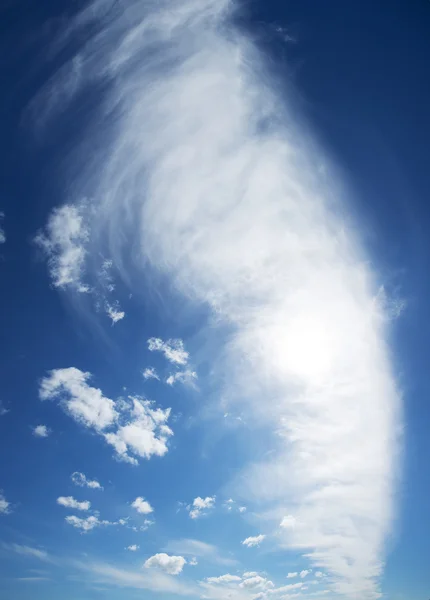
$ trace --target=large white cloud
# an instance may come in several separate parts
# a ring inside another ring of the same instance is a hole
[[[57,89],[76,91],[102,77],[107,94],[101,113],[106,144],[97,169],[94,159],[76,186],[81,195],[94,197],[103,218],[93,220],[101,246],[107,243],[114,257],[123,258],[124,238],[142,250],[141,266],[149,265],[169,278],[178,291],[215,315],[205,333],[215,342],[214,325],[232,334],[222,341],[219,360],[212,369],[222,375],[224,399],[245,401],[243,410],[275,433],[276,449],[263,464],[255,464],[241,481],[248,484],[242,492],[269,506],[274,528],[289,510],[297,520],[294,528],[279,529],[280,545],[307,553],[312,564],[328,573],[334,592],[365,600],[377,597],[386,540],[392,525],[401,425],[398,396],[387,344],[387,314],[378,292],[378,280],[347,214],[346,191],[335,181],[326,157],[299,122],[287,96],[281,103],[274,92],[264,61],[250,38],[232,24],[231,16],[238,3],[230,0],[191,0],[150,3],[130,0],[127,12],[115,5],[106,20],[105,2],[95,0],[68,29],[98,18],[102,21],[79,54],[79,78],[74,86],[64,86],[68,76],[76,82],[76,61],[61,70]],[[46,95],[52,106],[54,79]],[[168,357],[160,339],[154,346]],[[62,108],[68,96],[62,93]]]
[[[133,464],[139,464],[136,456],[148,459],[153,455],[162,456],[168,451],[168,438],[174,434],[167,424],[170,414],[170,408],[165,409],[155,408],[153,403],[140,397],[131,397],[116,402],[104,396],[101,390],[89,385],[90,373],[72,367],[70,368],[53,370],[40,382],[39,395],[42,400],[53,399],[58,399],[66,411],[77,421],[85,426],[93,428],[102,435],[107,443],[113,446],[119,459]]]
[[[149,514],[153,512],[153,509],[149,502],[148,502],[141,497],[137,497],[132,503],[132,507],[135,508],[138,513],[143,514]]]
[[[152,556],[145,561],[144,566],[147,568],[158,568],[162,570],[171,575],[178,575],[182,571],[184,566],[186,562],[185,558],[181,556],[170,556],[165,553],[159,553]]]

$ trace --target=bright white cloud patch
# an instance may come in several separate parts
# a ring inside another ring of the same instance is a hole
[[[97,480],[90,480],[82,473],[78,472],[74,472],[71,476],[71,478],[74,484],[80,487],[87,487],[91,489],[96,489],[103,490],[103,488]]]
[[[259,546],[262,541],[264,540],[266,536],[262,534],[258,535],[249,537],[242,541],[242,545],[244,545],[248,547],[252,547]]]
[[[197,378],[197,372],[189,370],[184,371],[179,371],[175,373],[170,375],[166,380],[167,384],[172,386],[176,383],[180,383],[185,384],[192,385]]]
[[[88,511],[92,504],[88,501],[79,501],[71,496],[66,497],[57,497],[57,504],[69,508],[71,508],[82,511]]]
[[[75,28],[101,18],[79,55],[80,89],[101,79],[108,94],[97,121],[107,141],[98,166],[91,160],[77,187],[94,200],[104,218],[93,222],[101,245],[108,244],[115,258],[121,259],[125,238],[142,251],[141,264],[159,271],[178,291],[214,316],[204,334],[216,344],[219,332],[232,334],[221,342],[218,361],[213,362],[214,373],[222,373],[223,398],[244,403],[243,412],[277,436],[276,451],[241,478],[247,487],[240,494],[270,505],[274,528],[279,526],[287,505],[296,518],[296,527],[280,529],[280,546],[307,552],[310,562],[328,573],[333,593],[367,600],[377,598],[386,542],[392,526],[401,426],[398,395],[387,345],[388,315],[378,296],[379,282],[349,220],[345,218],[344,191],[327,169],[318,169],[327,157],[301,129],[284,86],[282,102],[271,89],[269,70],[253,41],[230,19],[239,4],[233,0],[196,0],[152,2],[129,1],[125,12],[116,6],[107,14],[96,1],[75,19]],[[184,365],[189,359],[182,346],[154,338],[150,346],[175,364]],[[61,70],[57,87],[64,92],[66,75],[75,78],[76,60]],[[55,79],[50,85],[46,98],[55,98]],[[77,86],[68,87],[72,96]]]
[[[46,551],[40,549],[25,545],[16,544],[15,543],[7,546],[16,553],[24,556],[36,558],[43,561],[50,562],[51,559]]]
[[[141,497],[138,497],[133,501],[132,506],[138,513],[143,514],[149,514],[153,512],[153,509],[149,502],[148,502]]]
[[[300,578],[302,578],[302,579],[306,577],[310,572],[311,574],[311,570],[302,570],[300,573]]]
[[[69,287],[79,292],[88,292],[90,287],[82,282],[87,251],[86,246],[89,239],[89,231],[85,221],[85,211],[84,206],[68,205],[54,210],[50,216],[46,227],[46,231],[37,235],[35,241],[47,256],[51,278],[55,287],[62,288]]]
[[[298,577],[298,572],[289,572],[286,577],[289,578],[294,578]]]
[[[295,525],[296,525],[296,521],[295,517],[291,515],[284,516],[280,524],[280,527],[286,529],[294,529]]]
[[[121,320],[125,317],[125,312],[120,309],[118,301],[117,303],[113,304],[106,303],[106,308],[105,306],[106,313],[111,320],[113,325]]]
[[[0,490],[0,514],[8,514],[10,511],[10,504],[6,499],[2,492]]]
[[[160,379],[154,367],[146,367],[142,373],[142,374],[145,380],[152,379],[160,380],[158,379]]]
[[[100,389],[92,387],[88,384],[91,374],[72,367],[64,369],[57,369],[50,372],[49,376],[42,379],[39,390],[39,395],[42,400],[53,399],[58,399],[66,411],[78,422],[88,427],[94,428],[99,434],[103,436],[106,442],[114,447],[118,459],[134,464],[138,464],[137,460],[133,455],[148,459],[153,455],[162,456],[168,451],[167,443],[168,438],[174,434],[167,424],[170,413],[170,408],[164,410],[154,407],[153,403],[137,396],[116,402],[104,396]]]
[[[166,341],[153,337],[148,340],[148,349],[151,351],[157,351],[162,353],[169,362],[178,365],[186,365],[189,358],[189,353],[185,351],[183,341],[179,339],[170,339]]]
[[[178,575],[182,570],[186,562],[185,558],[181,556],[170,556],[165,553],[158,553],[146,560],[144,564],[145,568],[157,568],[162,570],[171,575]]]
[[[47,438],[50,432],[50,431],[47,426],[43,425],[37,425],[33,430],[33,435],[37,437]]]
[[[243,580],[240,576],[229,574],[225,574],[217,577],[209,577],[205,580],[209,583],[220,583],[220,584],[224,583],[239,582]]]
[[[137,552],[135,551],[139,550],[140,546],[136,544],[135,544],[128,546],[126,549],[132,552]]]
[[[81,529],[83,533],[85,533],[99,527],[114,524],[106,520],[101,520],[96,516],[93,515],[85,518],[81,518],[74,515],[65,517],[66,522],[76,528]]]
[[[192,519],[196,519],[205,514],[211,509],[215,506],[215,501],[216,499],[214,495],[213,497],[208,497],[204,498],[198,497],[194,499],[192,505],[188,506],[189,514]]]

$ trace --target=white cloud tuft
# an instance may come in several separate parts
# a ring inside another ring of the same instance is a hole
[[[188,564],[191,566],[196,566],[198,565],[198,561],[196,557],[192,557],[189,561]]]
[[[180,371],[170,375],[166,380],[167,384],[172,386],[178,382],[183,384],[192,386],[197,378],[197,373],[188,369],[184,371]]]
[[[190,518],[194,519],[198,518],[206,513],[206,512],[214,507],[216,498],[215,496],[209,497],[204,498],[198,497],[194,499],[192,505],[188,506]]]
[[[294,529],[295,525],[296,525],[296,521],[295,517],[291,515],[284,516],[280,524],[280,527],[286,529]]]
[[[0,244],[4,244],[6,241],[6,234],[4,229],[2,225],[3,219],[4,221],[5,213],[1,211],[0,212]]]
[[[88,511],[92,504],[88,501],[79,501],[71,496],[67,497],[57,497],[57,504],[65,507],[83,511]]]
[[[6,499],[2,492],[0,490],[0,514],[6,514],[10,513],[10,504]]]
[[[45,233],[39,233],[34,240],[47,256],[50,273],[54,286],[60,288],[69,287],[79,292],[89,292],[89,287],[82,282],[86,255],[86,247],[89,237],[89,231],[85,221],[83,206],[65,205],[60,208],[54,209],[48,220]]]
[[[149,514],[153,512],[153,509],[149,502],[148,502],[141,497],[137,497],[132,503],[131,506],[136,509],[137,512],[141,514]]]
[[[149,339],[148,340],[148,349],[151,351],[157,351],[162,352],[167,360],[173,364],[182,365],[186,365],[189,358],[189,353],[185,351],[183,341],[179,339],[170,339],[166,341],[154,337]]]
[[[300,573],[300,578],[302,578],[302,579],[306,577],[310,572],[311,574],[311,570],[302,570]]]
[[[37,437],[47,438],[50,433],[50,432],[49,428],[45,425],[37,425],[33,430],[33,435]]]
[[[7,545],[8,549],[9,548],[14,551],[14,552],[23,556],[27,556],[36,558],[43,561],[50,562],[51,559],[48,553],[44,550],[24,545],[14,544]]]
[[[80,487],[87,487],[91,489],[96,489],[103,490],[103,488],[97,480],[90,480],[82,473],[78,472],[74,472],[71,476],[71,478],[74,484]]]
[[[294,578],[298,577],[298,572],[289,572],[286,577],[289,578]]]
[[[120,321],[121,320],[125,317],[125,312],[121,310],[120,309],[118,301],[114,304],[106,303],[106,308],[105,306],[106,313],[111,320],[113,325]]]
[[[135,551],[139,550],[140,546],[135,544],[128,546],[126,549],[132,552],[137,552]]]
[[[142,373],[142,377],[143,376],[145,380],[152,379],[160,380],[158,379],[160,379],[154,367],[146,367]]]
[[[88,427],[94,428],[98,433],[104,437],[105,441],[114,447],[118,459],[134,464],[138,464],[138,460],[129,453],[148,459],[153,455],[162,456],[168,451],[167,442],[169,437],[173,435],[172,430],[166,425],[170,414],[170,409],[153,408],[153,403],[138,397],[129,397],[128,401],[123,400],[116,403],[103,395],[100,389],[92,387],[87,384],[91,374],[72,367],[70,368],[53,370],[40,384],[39,395],[42,400],[59,398],[60,402],[68,413],[77,421]],[[105,431],[113,428],[113,431]]]
[[[76,528],[81,529],[84,534],[98,527],[116,524],[105,520],[101,520],[96,516],[90,516],[85,518],[81,518],[73,515],[65,517],[66,522]]]
[[[227,574],[216,577],[209,577],[205,580],[209,583],[220,583],[220,584],[224,583],[239,582],[243,580],[240,576],[228,574]]]
[[[244,545],[248,547],[252,547],[259,546],[261,542],[267,537],[263,534],[259,534],[261,535],[253,536],[249,537],[242,541],[242,545]]]
[[[170,556],[165,553],[160,553],[153,556],[146,560],[144,564],[145,568],[158,568],[162,570],[171,575],[178,575],[182,571],[184,566],[186,562],[185,558],[181,556]]]
[[[114,7],[79,52],[80,89],[102,77],[107,96],[100,112],[100,136],[106,143],[97,165],[93,159],[76,185],[80,195],[92,196],[103,218],[94,223],[100,245],[108,244],[119,265],[126,239],[142,251],[140,264],[161,272],[180,293],[214,317],[204,333],[209,343],[228,331],[232,336],[221,341],[220,359],[212,368],[222,375],[224,398],[244,401],[243,412],[271,431],[278,441],[276,451],[240,479],[248,486],[242,493],[273,508],[273,525],[278,527],[287,502],[296,519],[296,528],[282,529],[278,538],[282,547],[307,551],[311,563],[327,572],[335,594],[373,600],[378,594],[385,547],[393,522],[401,426],[400,403],[388,347],[389,318],[378,297],[379,283],[371,261],[362,249],[347,214],[346,192],[334,179],[329,168],[319,169],[328,159],[300,123],[285,87],[282,102],[276,97],[263,57],[242,28],[236,28],[231,16],[238,4],[233,0],[196,0],[152,2],[129,0],[126,12]],[[76,78],[76,59],[65,66],[50,85],[46,98],[64,97],[65,81]],[[73,22],[74,28],[100,17],[100,2],[94,2]],[[179,352],[173,361],[184,365],[188,359]],[[167,355],[161,339],[153,347]]]

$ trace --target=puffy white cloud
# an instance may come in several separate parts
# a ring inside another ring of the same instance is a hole
[[[90,38],[50,85],[48,100],[75,78],[78,61],[81,86],[111,76],[99,114],[91,122],[101,124],[94,139],[107,141],[99,161],[89,138],[88,169],[81,170],[77,188],[87,190],[103,217],[95,224],[101,248],[108,243],[119,253],[126,238],[141,250],[142,271],[148,264],[197,307],[210,312],[209,325],[201,334],[213,351],[220,347],[218,360],[212,355],[213,373],[222,373],[222,396],[242,403],[244,412],[277,437],[276,450],[242,476],[243,496],[277,509],[272,525],[278,526],[287,500],[297,520],[296,528],[280,531],[279,545],[299,549],[307,548],[311,564],[326,571],[337,594],[369,600],[377,595],[387,538],[392,528],[400,452],[401,410],[388,344],[389,317],[378,299],[379,279],[348,214],[347,192],[308,130],[303,131],[287,90],[278,98],[263,59],[251,38],[231,20],[237,2],[225,0],[145,2],[129,0],[129,11],[115,11],[99,33]],[[72,23],[76,27],[99,19],[101,2],[94,2]],[[105,105],[117,108],[115,120]],[[130,12],[133,16],[133,32],[130,36]]]
[[[298,577],[298,572],[289,572],[286,577],[289,578],[294,578]]]
[[[197,558],[196,557],[192,557],[188,562],[189,565],[192,566],[197,566],[198,564]]]
[[[137,512],[141,514],[149,514],[153,512],[153,509],[149,502],[148,502],[142,497],[138,497],[133,501],[131,506],[136,509]]]
[[[39,395],[42,400],[58,398],[68,413],[77,421],[89,427],[93,427],[97,430],[102,430],[112,425],[118,417],[114,402],[103,395],[100,389],[92,387],[88,384],[91,374],[73,367],[62,369],[57,369],[50,371],[49,376],[42,379],[39,390]]]
[[[140,547],[139,545],[134,544],[129,546],[126,549],[132,552],[136,552]]]
[[[296,525],[296,521],[295,517],[291,515],[286,515],[288,516],[284,516],[280,524],[280,527],[286,529],[293,529]]]
[[[266,536],[263,534],[259,534],[261,535],[253,536],[249,537],[242,541],[242,545],[244,545],[248,547],[252,547],[259,546],[260,543],[264,540]]]
[[[46,425],[37,425],[33,430],[33,435],[37,437],[47,438],[50,433],[50,431]]]
[[[114,524],[105,520],[101,520],[96,516],[92,515],[85,518],[81,518],[73,515],[65,517],[66,522],[76,528],[81,529],[83,533],[90,531],[98,527]]]
[[[142,373],[142,374],[145,380],[152,379],[160,380],[158,379],[160,379],[154,367],[146,367]]]
[[[116,402],[104,396],[100,389],[91,386],[87,383],[92,374],[72,367],[64,369],[57,369],[50,372],[49,376],[42,379],[39,390],[39,395],[42,400],[58,398],[66,411],[77,421],[88,427],[92,427],[103,436],[106,442],[113,446],[119,459],[132,464],[138,464],[137,459],[132,454],[148,459],[153,455],[162,456],[168,451],[167,440],[173,433],[167,424],[170,413],[170,408],[165,409],[155,408],[152,402],[138,397],[129,397],[127,401],[123,400]]]
[[[8,514],[10,511],[10,504],[6,499],[2,492],[0,490],[0,514]]]
[[[182,571],[184,566],[186,562],[185,558],[181,556],[170,556],[165,553],[159,553],[147,559],[144,564],[145,568],[158,568],[162,570],[171,575],[178,575]]]
[[[238,582],[242,581],[242,578],[240,576],[228,574],[226,574],[216,577],[209,577],[205,579],[209,583],[221,584],[225,583]]]
[[[172,386],[178,382],[183,384],[192,386],[197,378],[197,373],[188,369],[184,371],[180,371],[170,375],[166,380],[167,384]]]
[[[4,244],[6,241],[6,234],[4,229],[2,225],[2,221],[3,221],[5,216],[4,212],[0,211],[0,244]]]
[[[245,579],[240,585],[240,587],[247,589],[265,588],[269,589],[274,587],[273,582],[264,577],[257,574],[253,576]]]
[[[259,574],[258,572],[252,571],[250,572],[244,572],[243,574],[243,578],[245,579],[258,576]]]
[[[240,513],[246,512],[247,508],[244,506],[240,506],[238,509]]]
[[[183,340],[177,339],[171,339],[164,341],[159,338],[151,337],[153,338],[148,339],[148,349],[151,351],[158,351],[162,353],[169,362],[179,365],[186,365],[189,358],[189,353],[184,348]]]
[[[81,487],[87,487],[91,489],[95,489],[104,490],[100,483],[96,480],[89,480],[83,473],[79,472],[75,472],[70,476],[74,484]]]
[[[306,577],[310,572],[311,574],[311,570],[302,570],[300,573],[300,578],[302,578],[302,579]]]
[[[66,497],[57,497],[57,504],[69,508],[71,508],[82,511],[88,511],[92,504],[88,501],[79,501],[71,496]]]
[[[125,312],[120,309],[118,301],[114,304],[106,303],[105,309],[108,316],[111,320],[113,325],[121,320],[125,317]]]
[[[194,499],[192,505],[188,507],[190,518],[194,519],[198,518],[206,513],[206,512],[214,507],[216,498],[215,496],[209,497],[204,498],[198,497]]]
[[[90,287],[82,282],[87,251],[86,246],[89,239],[89,231],[85,219],[85,206],[67,205],[54,209],[50,216],[44,233],[39,233],[34,240],[47,256],[50,275],[54,286],[61,288],[70,287],[79,292],[88,292]]]

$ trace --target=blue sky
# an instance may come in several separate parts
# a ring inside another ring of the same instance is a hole
[[[419,600],[429,594],[429,536],[428,342],[429,173],[427,162],[430,92],[428,77],[430,4],[426,2],[253,2],[197,0],[63,3],[10,0],[1,7],[1,65],[6,91],[0,101],[3,175],[0,184],[1,360],[0,421],[3,460],[0,466],[0,597],[18,599],[75,599],[191,598],[257,600],[298,598]]]

